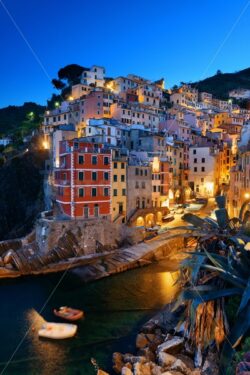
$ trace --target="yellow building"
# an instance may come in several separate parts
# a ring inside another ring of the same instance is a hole
[[[112,208],[112,221],[120,220],[121,222],[125,221],[127,206],[127,199],[126,182],[127,160],[127,156],[121,156],[119,150],[113,150],[112,163],[111,190],[112,204],[111,202]]]
[[[228,186],[229,188],[230,178],[230,171],[233,166],[235,166],[236,159],[235,156],[232,151],[232,147],[226,143],[225,143],[221,149],[219,151],[217,156],[216,175],[216,186],[221,190],[225,190]]]
[[[228,123],[229,115],[229,113],[227,112],[219,112],[221,113],[216,113],[214,116],[214,128],[220,127],[222,125]]]

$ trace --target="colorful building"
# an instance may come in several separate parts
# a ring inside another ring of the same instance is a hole
[[[77,138],[73,140],[63,141],[60,144],[60,165],[55,171],[55,187],[57,188],[56,201],[61,206],[62,213],[72,218],[85,218],[104,217],[111,218],[111,175],[112,171],[111,150],[107,148],[102,144],[98,144],[88,143],[83,140]]]

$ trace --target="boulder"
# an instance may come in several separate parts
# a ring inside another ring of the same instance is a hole
[[[219,373],[219,357],[217,352],[212,352],[210,349],[205,359],[204,365],[203,365],[201,373],[204,375],[218,375]]]
[[[161,351],[158,355],[158,362],[160,366],[165,367],[170,367],[176,362],[177,358],[172,355],[168,353],[162,352]]]
[[[193,360],[189,357],[183,354],[178,354],[177,357],[177,359],[179,359],[183,362],[184,362],[185,365],[192,370],[194,370],[194,364]]]
[[[148,344],[148,339],[144,333],[141,333],[137,335],[136,340],[136,348],[140,349],[145,348]]]
[[[135,356],[131,354],[128,353],[123,355],[123,362],[128,363],[134,364],[137,363],[142,363],[140,364],[147,362],[147,359],[143,356]]]
[[[184,344],[184,338],[176,336],[172,337],[174,338],[168,339],[160,345],[159,345],[157,349],[157,353],[160,353],[161,351],[166,352],[170,354],[175,354],[179,352],[182,348]]]
[[[99,369],[97,373],[97,375],[110,375],[108,373],[104,371]]]
[[[186,365],[182,360],[178,359],[177,359],[171,367],[171,371],[172,370],[178,371],[185,375],[190,375],[192,374],[192,370],[186,366]]]
[[[118,374],[120,374],[123,366],[124,366],[123,358],[122,354],[118,352],[114,352],[113,355],[112,362],[113,360],[113,370]]]
[[[133,375],[133,372],[128,367],[124,366],[121,371],[121,375]]]
[[[151,363],[135,363],[134,366],[133,371],[134,369],[134,375],[152,375],[151,369],[152,369]]]
[[[155,360],[155,355],[154,351],[150,350],[150,348],[148,347],[141,349],[138,351],[138,355],[145,357],[147,361],[151,361],[154,362]]]

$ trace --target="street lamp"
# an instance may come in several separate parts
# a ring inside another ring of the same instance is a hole
[[[55,102],[55,106],[57,109],[60,105],[60,103],[59,102]]]

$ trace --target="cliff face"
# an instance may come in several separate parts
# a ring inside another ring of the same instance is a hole
[[[41,172],[44,168],[44,163],[47,157],[47,153],[43,151],[32,151],[26,153],[7,162],[4,166],[0,168],[0,241],[3,240],[13,238],[20,237],[28,233],[31,229],[35,219],[41,210],[43,210],[43,176]]]

